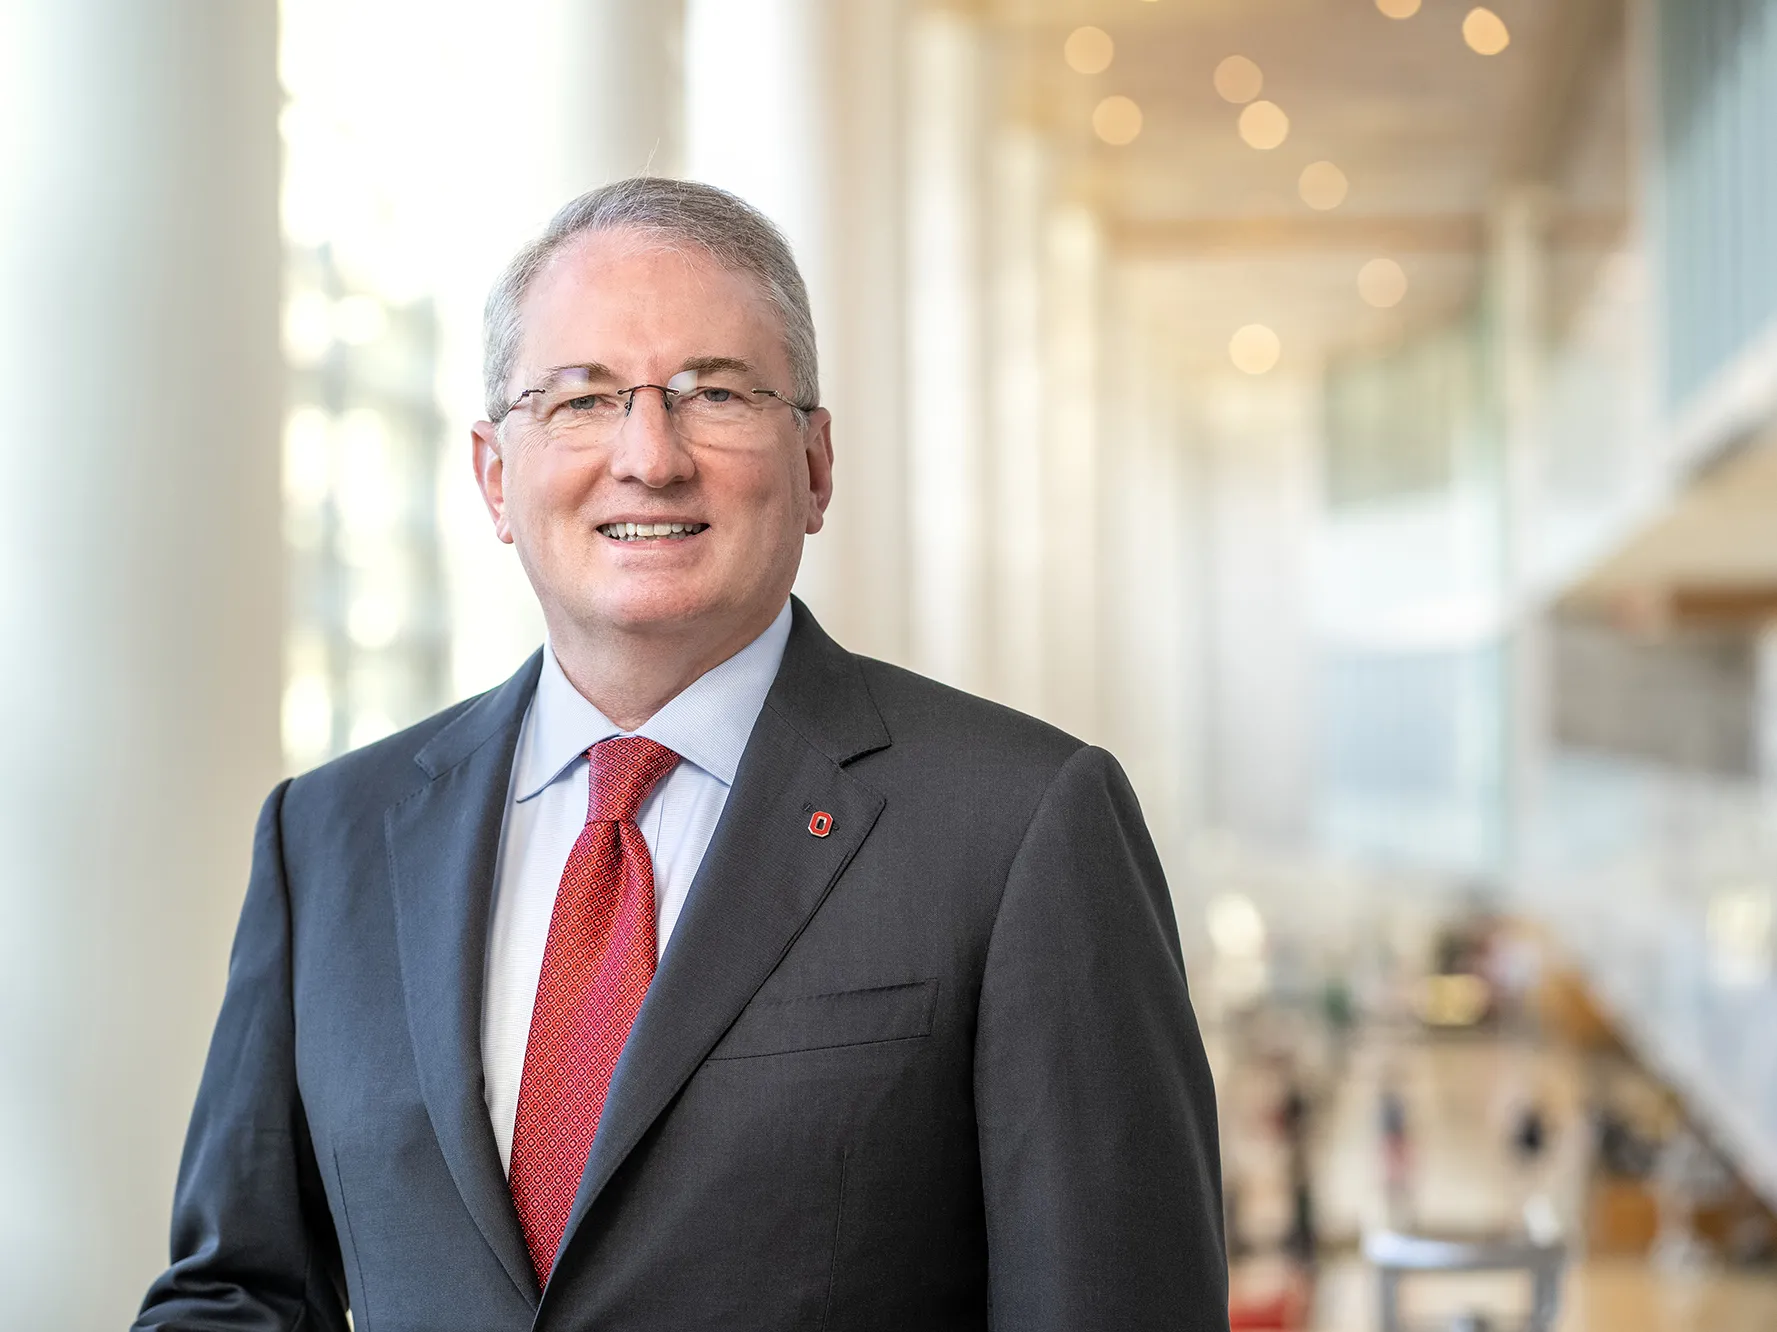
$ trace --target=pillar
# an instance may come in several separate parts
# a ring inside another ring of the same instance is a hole
[[[565,175],[563,199],[611,181],[637,175],[675,176],[683,166],[682,83],[684,0],[561,0],[562,38],[558,45],[544,44],[562,64],[557,74],[562,115],[561,169]]]
[[[1051,530],[1045,513],[1047,412],[1052,386],[1044,368],[1046,233],[1052,165],[1039,133],[1030,127],[1008,125],[995,134],[989,172],[992,194],[988,355],[992,457],[992,520],[989,526],[992,589],[991,692],[998,700],[1026,712],[1041,713],[1045,702],[1046,558],[1056,541],[1072,542],[1069,535]]]
[[[1047,220],[1045,337],[1043,371],[1047,382],[1044,439],[1044,718],[1086,740],[1100,738],[1100,541],[1102,357],[1105,258],[1097,219],[1078,204],[1057,208]]]
[[[25,0],[0,9],[0,386],[13,504],[0,532],[0,708],[0,1068],[0,1274],[10,1326],[76,1328],[124,1326],[166,1256],[167,1222],[178,1152],[224,980],[229,941],[244,889],[256,808],[279,775],[280,429],[277,6],[271,1]]]
[[[958,687],[981,693],[988,685],[988,415],[986,402],[984,209],[983,170],[986,159],[985,50],[975,19],[959,13],[931,9],[914,18],[909,47],[907,370],[911,392],[907,434],[909,490],[907,528],[912,666]]]
[[[813,0],[688,0],[685,36],[685,174],[733,190],[761,209],[785,231],[808,285],[820,352],[823,400],[834,415],[835,491],[824,531],[808,540],[796,589],[834,636],[854,650],[905,661],[909,650],[906,427],[911,395],[904,331],[906,256],[903,206],[904,6],[899,0],[856,0],[840,6]]]
[[[1539,517],[1539,476],[1538,421],[1542,400],[1546,340],[1544,298],[1548,283],[1545,236],[1547,198],[1539,187],[1520,186],[1507,190],[1491,217],[1488,265],[1493,367],[1502,451],[1500,523],[1501,601],[1507,612],[1501,711],[1505,726],[1501,866],[1507,885],[1527,892],[1536,852],[1536,823],[1548,735],[1548,692],[1547,631],[1536,587],[1536,535]]]

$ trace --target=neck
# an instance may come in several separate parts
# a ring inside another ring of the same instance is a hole
[[[639,631],[616,630],[604,625],[591,632],[572,622],[558,627],[550,616],[550,645],[567,680],[612,723],[626,732],[634,731],[701,676],[738,653],[768,628],[781,608],[781,604],[760,617],[755,615],[717,634],[655,629]]]

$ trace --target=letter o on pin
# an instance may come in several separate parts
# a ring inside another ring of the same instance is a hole
[[[832,816],[827,811],[816,811],[809,820],[808,831],[815,837],[826,837],[831,831],[833,824]]]

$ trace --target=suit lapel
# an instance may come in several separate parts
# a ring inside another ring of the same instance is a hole
[[[390,808],[385,819],[405,1000],[423,1096],[447,1166],[469,1212],[516,1287],[535,1306],[540,1295],[500,1162],[485,1102],[481,1054],[481,1020],[485,959],[501,831],[514,753],[526,707],[534,692],[542,657],[538,653],[506,685],[479,700],[429,741],[415,759],[430,780],[417,792]]]
[[[798,600],[783,664],[745,749],[723,815],[620,1058],[562,1243],[563,1253],[610,1178],[775,968],[869,832],[885,801],[843,769],[844,762],[890,743],[856,661],[828,638]],[[831,815],[831,830],[824,838],[811,835],[808,823],[816,810]]]

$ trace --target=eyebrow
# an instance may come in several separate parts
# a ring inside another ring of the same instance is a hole
[[[723,356],[690,357],[682,363],[679,373],[690,371],[705,373],[731,372],[736,373],[751,373],[754,368],[749,362],[738,358]]]
[[[575,363],[566,365],[551,367],[542,372],[542,378],[546,380],[567,371],[582,371],[592,378],[601,377],[614,380],[616,376],[610,368],[600,363]]]
[[[754,367],[744,359],[727,356],[694,356],[683,361],[678,372],[719,373],[728,372],[745,374],[753,372]],[[585,373],[589,378],[602,378],[614,381],[618,378],[610,368],[600,363],[575,363],[551,367],[541,373],[545,381],[565,372],[578,371]]]

